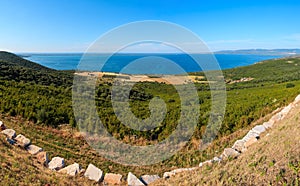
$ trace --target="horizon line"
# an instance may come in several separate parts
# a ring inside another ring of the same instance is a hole
[[[206,54],[222,52],[227,52],[242,51],[246,51],[264,50],[268,51],[277,50],[300,50],[300,48],[274,48],[270,49],[266,48],[250,48],[246,49],[231,49],[217,50],[209,52],[193,52],[189,53],[179,52],[120,52],[117,54]],[[36,51],[28,52],[30,51],[24,52],[16,52],[4,50],[0,50],[1,51],[9,52],[19,54],[85,54],[83,53],[90,54],[114,54],[114,52],[92,52],[76,51],[72,52],[68,51],[64,52],[65,51],[49,52],[40,52]]]

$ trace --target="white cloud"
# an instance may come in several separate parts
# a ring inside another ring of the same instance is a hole
[[[245,39],[241,40],[222,40],[210,41],[206,42],[209,44],[219,44],[234,43],[251,43],[254,41],[251,39]]]

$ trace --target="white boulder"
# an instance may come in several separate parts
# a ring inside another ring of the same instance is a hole
[[[262,125],[259,125],[255,126],[253,129],[252,127],[252,131],[260,135],[262,133],[266,131],[266,128]]]
[[[142,177],[141,175],[141,180],[147,185],[148,185],[153,182],[161,178],[157,175],[143,175]]]
[[[220,163],[222,160],[222,158],[220,157],[214,157],[212,161],[216,163]]]
[[[282,115],[282,119],[283,118],[289,113],[293,106],[292,102],[291,104],[287,105],[289,106],[284,107],[284,109],[279,113]]]
[[[59,157],[55,157],[49,162],[48,167],[49,169],[57,171],[63,168],[65,164],[64,159],[64,158]]]
[[[243,150],[245,141],[243,140],[237,140],[232,147],[234,149],[239,152],[243,152],[241,151]]]
[[[212,160],[208,160],[204,162],[201,162],[199,165],[199,167],[201,167],[206,165],[210,165],[208,166],[212,165],[213,161],[212,163]]]
[[[30,154],[35,155],[42,151],[43,151],[43,149],[35,145],[30,145],[26,147],[26,149]]]
[[[178,169],[172,170],[171,172],[175,173],[175,174],[188,171],[192,171],[196,169],[197,168],[180,168]]]
[[[86,177],[90,179],[90,180],[94,180],[94,181],[98,182],[102,181],[103,175],[103,171],[92,164],[89,164],[84,175]]]
[[[4,134],[8,137],[8,138],[13,139],[16,137],[16,133],[15,130],[11,129],[6,129],[0,132]]]
[[[259,134],[251,130],[246,134],[248,135],[244,136],[242,140],[245,141],[245,142],[254,137],[257,138],[259,138]]]
[[[274,123],[275,123],[281,120],[282,119],[282,115],[280,112],[271,117],[270,121]]]
[[[300,102],[300,93],[295,99],[294,103],[295,102],[296,103]]]
[[[258,141],[257,138],[254,137],[245,142],[245,147],[246,149],[250,146],[257,142]]]
[[[58,172],[64,173],[70,175],[70,176],[74,176],[78,174],[79,173],[80,173],[81,168],[79,164],[78,163],[74,163],[74,164],[68,166],[64,168],[59,170]]]
[[[120,185],[122,180],[122,176],[121,174],[107,173],[106,173],[104,177],[104,184],[113,185]]]
[[[163,175],[164,180],[165,179],[170,178],[170,177],[175,175],[175,173],[173,172],[165,172]]]
[[[235,150],[231,148],[227,148],[225,149],[224,150],[222,154],[222,157],[231,158],[236,158],[241,154]]]
[[[20,134],[19,135],[18,134],[16,138],[15,136],[15,141],[16,141],[18,145],[24,148],[25,148],[30,145],[31,142],[30,139],[26,138],[24,135]]]
[[[129,171],[127,178],[127,180],[128,186],[144,186],[146,185],[133,174],[130,172]]]
[[[198,167],[194,167],[192,168],[180,168],[173,170],[169,172],[165,172],[163,176],[163,178],[168,178],[182,172],[191,171],[198,169],[196,168]]]
[[[274,123],[275,122],[267,121],[269,122],[264,122],[263,125],[266,129],[272,128]]]

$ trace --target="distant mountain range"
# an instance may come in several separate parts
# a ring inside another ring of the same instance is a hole
[[[244,49],[242,50],[228,50],[218,51],[214,53],[216,54],[244,54],[261,55],[300,55],[300,49]]]

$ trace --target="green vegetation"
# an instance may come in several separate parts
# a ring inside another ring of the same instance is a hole
[[[96,92],[96,102],[99,114],[102,121],[109,131],[111,133],[123,139],[128,136],[135,136],[149,140],[162,140],[169,136],[169,135],[177,125],[180,115],[180,99],[175,88],[171,85],[156,83],[138,83],[131,92],[130,97],[131,109],[135,116],[143,120],[151,115],[148,107],[150,98],[158,96],[165,101],[168,109],[167,115],[159,127],[147,132],[133,130],[127,127],[120,122],[114,113],[111,103],[111,86],[107,84],[102,84],[98,86]],[[244,88],[234,85],[228,86],[227,97],[227,106],[223,125],[220,131],[219,136],[227,135],[239,129],[247,126],[252,122],[264,116],[273,110],[288,103],[299,93],[300,87],[300,81],[296,81],[292,83],[296,86],[288,89],[286,89],[287,83],[268,83],[251,85],[251,88]],[[203,134],[203,131],[208,120],[211,105],[210,100],[210,92],[206,90],[202,91],[199,91],[199,99],[201,104],[200,113],[201,113],[199,122],[194,137],[199,140]],[[200,83],[197,87],[200,90],[204,89]],[[86,125],[87,128],[94,128],[94,127]],[[89,125],[93,125],[92,121]]]
[[[242,78],[248,77],[255,78],[251,82],[243,83],[241,84],[247,86],[246,88],[252,85],[252,86],[258,83],[265,83],[269,82],[276,83],[280,83],[287,82],[300,79],[300,59],[295,57],[293,58],[286,58],[270,60],[259,62],[253,65],[228,69],[223,71],[226,80],[238,80]],[[190,73],[193,75],[204,75],[201,71],[196,73]],[[240,86],[239,84],[235,86]]]
[[[56,127],[60,124],[70,123],[75,127],[73,113],[71,103],[71,87],[65,87],[45,86],[37,84],[31,83],[0,80],[0,113],[7,113],[13,116],[20,116],[34,122],[38,124],[44,124]]]
[[[72,71],[59,71],[51,69],[29,61],[22,58],[14,54],[0,51],[0,80],[9,80],[9,81],[13,80],[19,82],[31,82],[35,84],[47,85],[58,86],[65,86],[63,87],[71,86],[73,81],[72,82],[73,76]]]
[[[286,88],[291,88],[295,87],[295,84],[291,83],[287,83],[286,86]]]
[[[194,166],[207,158],[214,156],[216,152],[230,143],[231,139],[224,137],[241,129],[247,128],[251,123],[268,114],[277,108],[291,102],[300,92],[300,59],[296,58],[272,60],[245,67],[224,70],[225,79],[237,80],[246,77],[255,78],[251,81],[236,83],[227,85],[227,103],[224,121],[221,129],[217,135],[216,145],[204,151],[199,151],[198,147],[210,115],[211,95],[207,84],[195,83],[199,96],[199,101],[201,105],[199,122],[190,143],[182,151],[160,164],[141,168],[135,168],[118,165],[103,159],[97,165],[106,171],[119,172],[125,174],[127,170],[131,170],[138,175],[142,173],[160,173],[174,167]],[[43,127],[48,126],[47,130],[60,127],[60,124],[70,124],[73,128],[77,127],[74,117],[72,107],[72,87],[73,75],[69,72],[52,70],[20,58],[10,53],[0,52],[0,61],[1,74],[0,83],[0,113],[4,115],[19,116],[35,124],[37,128],[24,125],[18,132],[26,131],[33,135],[37,132],[37,144],[41,145],[54,154],[62,152],[65,157],[80,162],[84,165],[88,164],[88,159],[101,160],[94,152],[88,153],[91,149],[81,153],[82,146],[87,145],[79,141],[84,139],[66,141],[65,137],[59,136],[55,133],[39,132]],[[158,142],[168,137],[177,125],[180,115],[180,108],[181,104],[178,93],[173,86],[162,83],[137,83],[130,92],[129,98],[132,113],[138,118],[143,119],[150,117],[149,103],[152,98],[159,97],[165,101],[167,108],[167,115],[161,124],[150,131],[145,132],[131,129],[122,124],[115,115],[110,101],[112,84],[111,77],[107,77],[99,81],[94,92],[98,113],[108,131],[117,138],[127,143],[142,145]],[[86,123],[85,127],[94,132],[98,130],[93,121]],[[194,104],[192,99],[182,104],[188,107]],[[43,138],[48,139],[50,144],[41,142]],[[203,73],[191,73],[195,75],[203,75]]]

